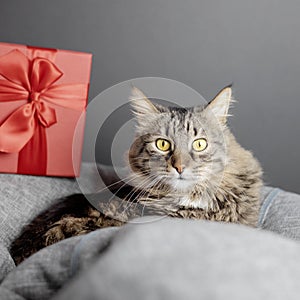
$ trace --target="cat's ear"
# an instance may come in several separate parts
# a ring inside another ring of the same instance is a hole
[[[221,90],[211,101],[207,104],[206,109],[209,109],[218,119],[222,124],[225,124],[229,115],[228,113],[230,106],[230,104],[234,101],[232,97],[232,85],[229,85]]]
[[[152,103],[142,91],[135,87],[132,87],[131,94],[130,98],[129,98],[131,106],[133,110],[133,112],[138,120],[146,117],[146,118],[154,114],[158,114],[160,112],[158,108]]]

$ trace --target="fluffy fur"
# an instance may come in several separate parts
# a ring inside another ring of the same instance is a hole
[[[111,226],[120,226],[131,218],[147,214],[156,214],[174,217],[210,220],[239,223],[255,227],[258,218],[260,190],[262,183],[261,177],[262,173],[260,165],[250,152],[244,149],[239,145],[226,124],[229,107],[232,102],[231,87],[225,87],[208,105],[189,108],[163,107],[151,101],[137,88],[133,88],[132,95],[130,100],[137,123],[135,140],[130,148],[128,158],[132,173],[123,186],[113,189],[117,196],[123,199],[121,202],[116,198],[107,202],[104,195],[94,195],[95,202],[91,205],[83,195],[75,195],[62,200],[41,214],[26,227],[20,237],[12,243],[11,252],[17,264],[41,248],[71,236],[87,233],[96,229]],[[201,151],[193,150],[193,141],[202,138],[207,142],[207,147]],[[170,144],[170,148],[166,151],[159,150],[157,146],[158,139],[164,139]]]

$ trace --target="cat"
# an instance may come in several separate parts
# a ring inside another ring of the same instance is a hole
[[[250,152],[240,146],[227,126],[228,111],[232,101],[232,86],[226,86],[208,104],[187,108],[162,106],[152,101],[138,88],[133,87],[130,101],[136,122],[136,137],[128,153],[128,160],[131,171],[130,183],[110,187],[117,198],[102,203],[103,193],[93,195],[94,205],[87,201],[84,195],[76,194],[60,200],[33,220],[12,244],[10,251],[17,265],[26,258],[40,249],[69,237],[78,235],[109,226],[121,226],[131,218],[144,215],[146,208],[147,214],[162,215],[173,217],[210,220],[237,223],[256,227],[260,205],[260,189],[262,185],[262,170],[259,163]]]

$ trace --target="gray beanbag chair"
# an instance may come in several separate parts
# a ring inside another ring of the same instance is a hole
[[[0,283],[0,299],[128,299],[282,299],[298,299],[300,270],[300,196],[280,189],[265,187],[262,191],[262,203],[259,221],[259,229],[252,229],[240,225],[173,219],[163,219],[154,223],[147,219],[139,219],[139,224],[130,224],[121,228],[101,229],[85,236],[71,238],[46,248],[29,258],[16,268],[9,254],[8,249],[11,242],[19,233],[24,225],[58,198],[81,191],[92,192],[102,188],[97,180],[98,172],[96,167],[84,164],[80,184],[71,179],[0,174]],[[102,173],[109,181],[111,174],[110,169],[102,166]]]
[[[165,218],[154,222],[146,218],[139,220],[139,224],[130,224],[120,228],[101,229],[85,236],[68,239],[42,250],[27,260],[7,276],[0,287],[0,299],[12,300],[37,299],[73,300],[94,299],[137,299],[170,299],[174,300],[189,299],[246,299],[266,300],[299,299],[300,291],[299,279],[300,275],[300,244],[275,234],[233,224]]]

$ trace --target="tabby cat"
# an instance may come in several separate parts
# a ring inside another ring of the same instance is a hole
[[[120,226],[133,217],[144,215],[147,209],[147,214],[163,215],[182,218],[201,219],[239,223],[255,227],[258,219],[259,203],[262,171],[258,162],[251,153],[240,146],[226,125],[229,107],[232,101],[232,88],[228,86],[221,90],[213,100],[206,105],[189,108],[166,107],[149,100],[140,90],[134,87],[130,101],[136,120],[136,138],[128,153],[131,176],[127,183],[116,188],[112,185],[111,190],[116,194],[116,198],[102,203],[103,193],[93,195],[94,205],[87,201],[84,195],[78,194],[62,199],[37,217],[26,227],[21,235],[12,243],[11,254],[17,264],[38,250],[68,237],[83,234],[101,228],[109,226]]]

